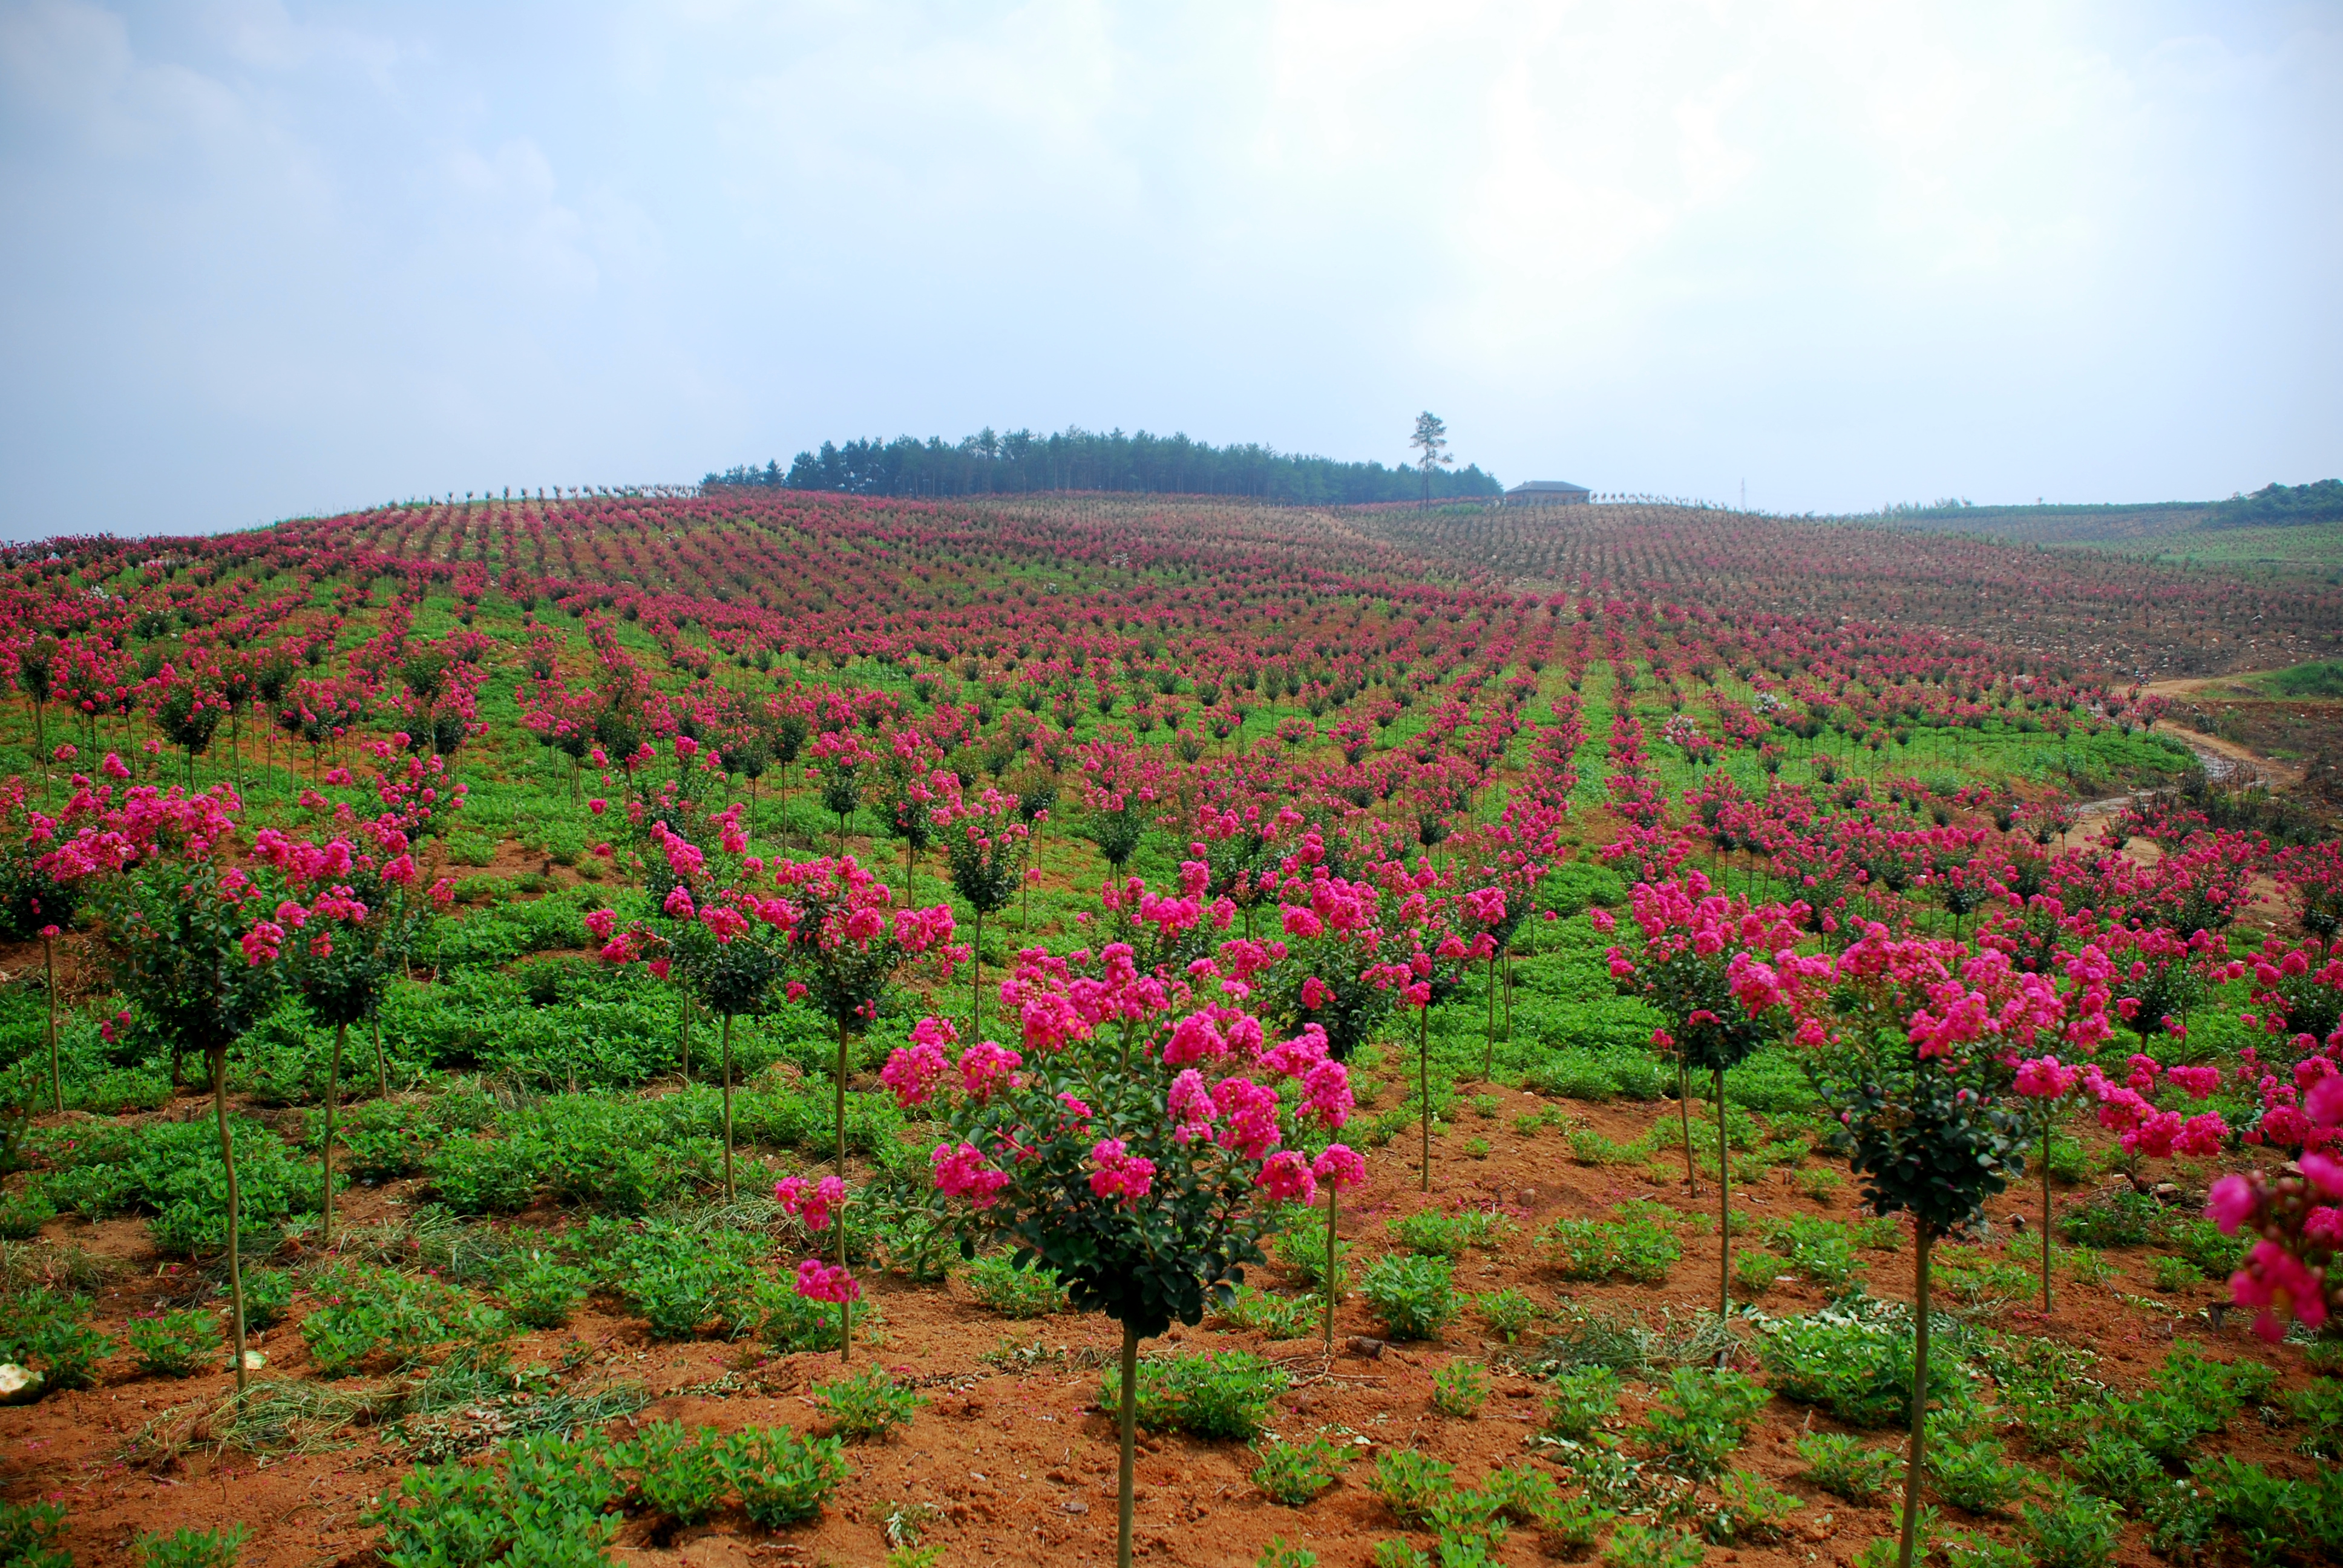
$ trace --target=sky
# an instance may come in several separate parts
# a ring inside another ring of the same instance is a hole
[[[2343,474],[2343,3],[934,3],[420,4],[0,0],[0,537],[213,530],[435,493],[671,481],[850,437],[1114,427],[1398,463],[1420,409],[1446,419],[1456,455],[1501,477],[1822,512],[1963,496],[1981,503],[2200,498]]]

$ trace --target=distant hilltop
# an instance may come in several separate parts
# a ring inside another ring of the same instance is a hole
[[[859,439],[799,452],[786,470],[773,461],[708,474],[705,486],[758,487],[896,497],[948,497],[1069,490],[1232,496],[1307,505],[1339,505],[1416,500],[1426,496],[1427,477],[1415,468],[1281,452],[1255,442],[1216,447],[1179,434],[1161,437],[1144,431],[1096,433],[1075,427],[1047,436],[1022,429],[998,434],[989,427],[953,444],[940,437]],[[1429,497],[1434,500],[1497,497],[1502,489],[1496,479],[1475,466],[1429,475]]]

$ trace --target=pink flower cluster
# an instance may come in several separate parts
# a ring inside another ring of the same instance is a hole
[[[1094,1144],[1089,1155],[1092,1168],[1088,1181],[1093,1194],[1101,1197],[1120,1196],[1125,1207],[1131,1207],[1151,1190],[1155,1171],[1154,1162],[1143,1157],[1129,1155],[1123,1140],[1103,1139]]]
[[[809,1231],[819,1232],[829,1229],[838,1210],[843,1207],[846,1196],[842,1180],[832,1174],[814,1182],[797,1177],[784,1179],[776,1184],[775,1196],[785,1212],[801,1219]]]
[[[809,1258],[800,1261],[796,1273],[795,1289],[797,1294],[804,1299],[843,1305],[860,1300],[863,1291],[859,1282],[845,1266],[826,1264],[818,1260]]]

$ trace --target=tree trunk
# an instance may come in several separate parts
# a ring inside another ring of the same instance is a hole
[[[728,1012],[723,1015],[721,1029],[722,1108],[724,1141],[723,1179],[725,1195],[728,1204],[735,1200],[733,1169],[734,1141],[731,1070],[729,1043],[734,1016]]]
[[[1930,1249],[1934,1236],[1926,1221],[1916,1223],[1916,1337],[1910,1431],[1897,1568],[1911,1568],[1915,1560],[1916,1534],[1920,1494],[1925,1480],[1925,1437],[1927,1398],[1927,1376]]]
[[[337,1024],[329,1063],[329,1073],[325,1106],[324,1139],[321,1145],[323,1242],[327,1249],[332,1247],[334,1216],[333,1146],[336,1134],[338,1101],[338,1077],[347,1031],[347,1023]]]
[[[841,1184],[846,1175],[847,1151],[847,1133],[845,1121],[845,1098],[848,1066],[848,1030],[843,1020],[839,1023],[837,1064],[835,1076],[836,1165]],[[841,1302],[841,1365],[850,1360],[851,1302]],[[847,1242],[844,1204],[832,1220],[837,1231],[838,1266],[843,1269],[847,1262]]]
[[[1132,1550],[1135,1429],[1135,1393],[1138,1335],[1136,1329],[1127,1322],[1124,1325],[1121,1356],[1120,1454],[1119,1462],[1117,1568],[1130,1568]]]
[[[373,1041],[377,1069],[377,1096],[387,1098],[387,1060],[383,1045],[379,1017],[377,1012],[371,1019]]]
[[[980,1040],[981,981],[981,957],[980,945],[983,910],[979,906],[974,912],[974,940],[971,944],[971,1024],[969,1040],[971,1044]]]
[[[1679,1103],[1682,1140],[1686,1172],[1687,1191],[1696,1193],[1697,1183],[1689,1130],[1688,1095],[1688,1072],[1686,1065],[1680,1055],[1679,1060]]]
[[[689,993],[679,987],[679,1030],[681,1075],[687,1087],[689,1081],[689,1026],[691,1019],[691,1006]]]
[[[53,940],[45,935],[43,940],[45,978],[46,1021],[46,1042],[52,1091],[53,1112],[61,1114],[63,1110],[56,1019],[55,979]]]
[[[1487,1082],[1493,1071],[1493,1046],[1496,1025],[1496,954],[1493,951],[1488,963],[1485,986],[1487,1004],[1487,1028],[1483,1081]]]
[[[1327,1246],[1325,1262],[1324,1352],[1331,1358],[1336,1301],[1338,1190],[1331,1179],[1327,1185]]]
[[[225,1092],[226,1054],[224,1049],[211,1054],[214,1106],[226,1175],[226,1239],[232,1312],[232,1352],[236,1390],[242,1395],[246,1386],[246,1313],[239,1247],[239,1196]]]
[[[1730,1215],[1729,1209],[1729,1171],[1723,1076],[1723,1069],[1715,1070],[1715,1106],[1718,1122],[1717,1139],[1720,1170],[1720,1319],[1729,1316]]]
[[[1428,1092],[1428,1023],[1429,1001],[1420,1011],[1419,1061],[1419,1092],[1422,1134],[1421,1191],[1429,1193],[1429,1161],[1432,1112]]]
[[[2051,1255],[2051,1212],[2050,1161],[2051,1125],[2046,1114],[2043,1134],[2041,1215],[2043,1310],[2046,1317],[2052,1311]]]

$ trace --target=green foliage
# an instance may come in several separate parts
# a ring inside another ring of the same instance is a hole
[[[1761,1296],[1772,1288],[1786,1271],[1781,1260],[1762,1252],[1743,1251],[1735,1257],[1733,1273],[1733,1286],[1737,1292],[1749,1296]]]
[[[1508,1287],[1473,1297],[1474,1309],[1492,1331],[1508,1343],[1513,1343],[1545,1314],[1532,1298],[1518,1290]]]
[[[42,1226],[55,1216],[57,1209],[44,1192],[36,1190],[27,1190],[23,1191],[0,1194],[0,1240],[25,1241],[37,1235]]]
[[[1273,1503],[1292,1509],[1305,1506],[1339,1478],[1348,1462],[1348,1450],[1332,1441],[1322,1437],[1301,1443],[1278,1440],[1254,1449],[1258,1462],[1252,1478],[1256,1487]]]
[[[1134,1416],[1139,1425],[1151,1431],[1181,1431],[1210,1440],[1252,1441],[1265,1424],[1272,1402],[1290,1385],[1286,1372],[1275,1363],[1245,1352],[1231,1351],[1143,1359],[1138,1366]],[[1121,1409],[1121,1369],[1109,1367],[1099,1395],[1101,1409]]]
[[[2119,1433],[2102,1431],[2089,1433],[2068,1457],[2069,1467],[2076,1479],[2091,1493],[2117,1503],[2127,1510],[2137,1511],[2156,1493],[2167,1484],[2167,1475],[2157,1458],[2136,1440]]]
[[[463,1292],[432,1280],[401,1274],[394,1271],[346,1263],[335,1265],[314,1284],[314,1296],[319,1304],[302,1321],[301,1334],[321,1377],[336,1378],[355,1371],[379,1355],[406,1365],[429,1348],[464,1334],[471,1303]]]
[[[2227,1363],[2207,1361],[2191,1347],[2182,1345],[2170,1352],[2153,1382],[2130,1402],[2112,1407],[2108,1416],[2114,1428],[2131,1436],[2157,1459],[2178,1463],[2190,1456],[2203,1438],[2219,1433],[2245,1403],[2258,1400],[2268,1389],[2274,1374],[2266,1364],[2247,1360]]]
[[[608,1562],[604,1550],[622,1522],[614,1510],[627,1489],[617,1471],[627,1452],[605,1448],[598,1440],[541,1435],[508,1441],[492,1463],[468,1464],[452,1461],[412,1469],[362,1517],[384,1532],[377,1551],[388,1568],[472,1568],[476,1565],[506,1564],[513,1568],[578,1568]]]
[[[1926,1462],[1933,1491],[1944,1500],[1972,1513],[1993,1514],[2026,1493],[2028,1482],[2023,1470],[2006,1462],[2000,1445],[1988,1440],[1966,1443],[1939,1443],[1927,1452]]]
[[[1272,1246],[1278,1265],[1296,1274],[1304,1284],[1323,1290],[1327,1259],[1325,1211],[1322,1208],[1287,1208],[1281,1215],[1279,1232]],[[1334,1259],[1335,1288],[1338,1292],[1347,1288],[1349,1243],[1337,1240]]]
[[[337,1133],[344,1152],[340,1161],[353,1176],[381,1181],[411,1175],[423,1169],[436,1146],[427,1131],[421,1108],[412,1102],[376,1100],[347,1110],[337,1121]]]
[[[1756,1344],[1758,1359],[1770,1376],[1775,1392],[1797,1402],[1820,1405],[1848,1425],[1869,1428],[1893,1426],[1908,1421],[1913,1372],[1914,1338],[1909,1323],[1884,1311],[1865,1316],[1835,1309],[1765,1325]],[[1960,1385],[1961,1374],[1950,1358],[1940,1354],[1931,1358],[1928,1386],[1932,1401],[1949,1398]]]
[[[2305,1430],[2297,1450],[2308,1457],[2343,1462],[2343,1383],[2324,1380],[2288,1396],[2288,1407]]]
[[[1610,1221],[1567,1218],[1556,1221],[1537,1236],[1537,1245],[1567,1280],[1594,1282],[1619,1276],[1651,1285],[1664,1282],[1669,1267],[1682,1257],[1682,1247],[1675,1236],[1659,1223],[1645,1218]]]
[[[2047,1505],[2040,1508],[2028,1502],[2021,1509],[2023,1533],[2039,1568],[2103,1568],[2113,1560],[2121,1510],[2105,1499],[2094,1497],[2066,1483],[2049,1483]]]
[[[2232,1532],[2237,1545],[2248,1563],[2258,1565],[2281,1562],[2298,1555],[2317,1559],[2307,1548],[2315,1547],[2331,1559],[2343,1555],[2343,1472],[2331,1467],[2318,1467],[2308,1483],[2274,1476],[2260,1467],[2228,1454],[2195,1462],[2191,1470],[2217,1519]]]
[[[2124,1185],[2107,1187],[2084,1204],[2069,1209],[2058,1221],[2060,1235],[2069,1243],[2098,1249],[2146,1245],[2158,1235],[2165,1220],[2162,1208],[2154,1199]]]
[[[63,1506],[49,1503],[14,1503],[0,1498],[0,1563],[12,1568],[72,1568],[72,1557],[62,1543],[69,1525]]]
[[[193,1256],[221,1251],[226,1246],[226,1169],[221,1161],[216,1124],[208,1121],[146,1125],[119,1162],[128,1205],[153,1214],[148,1231],[159,1249],[174,1255]],[[272,1132],[252,1121],[232,1117],[230,1126],[238,1177],[241,1245],[247,1250],[274,1247],[273,1228],[297,1213],[314,1211],[317,1203],[318,1177]]]
[[[1622,1385],[1618,1372],[1605,1366],[1583,1366],[1558,1371],[1552,1379],[1553,1388],[1544,1403],[1544,1431],[1552,1437],[1574,1442],[1591,1441],[1615,1412]]]
[[[543,1179],[548,1151],[533,1140],[516,1135],[495,1139],[474,1137],[447,1141],[427,1162],[431,1181],[443,1205],[458,1215],[512,1214],[528,1206]]]
[[[1865,1446],[1855,1435],[1813,1432],[1796,1439],[1795,1450],[1806,1466],[1805,1475],[1821,1489],[1856,1505],[1866,1505],[1885,1493],[1899,1473],[1901,1460],[1890,1450]]]
[[[1731,1453],[1741,1447],[1748,1422],[1772,1396],[1767,1389],[1737,1372],[1680,1367],[1672,1375],[1668,1399],[1650,1412],[1636,1435],[1665,1466],[1694,1480],[1708,1481],[1723,1471]]]
[[[1770,1486],[1751,1473],[1739,1471],[1727,1474],[1718,1484],[1720,1505],[1704,1520],[1704,1532],[1710,1541],[1722,1544],[1746,1542],[1765,1542],[1778,1538],[1785,1523],[1798,1506],[1798,1500]]]
[[[799,1296],[789,1282],[759,1280],[751,1295],[752,1307],[759,1319],[758,1337],[777,1353],[838,1350],[841,1334],[840,1314],[833,1307]],[[858,1326],[867,1332],[879,1319],[876,1310],[865,1302],[856,1313]]]
[[[1315,1553],[1304,1548],[1289,1545],[1282,1536],[1273,1536],[1257,1557],[1254,1568],[1316,1568],[1318,1560]]]
[[[590,1282],[584,1271],[540,1256],[533,1259],[505,1282],[502,1292],[508,1314],[518,1324],[531,1330],[552,1330],[566,1326],[587,1295]]]
[[[242,1279],[247,1330],[267,1329],[283,1321],[289,1312],[294,1292],[294,1277],[287,1270],[245,1270]]]
[[[2250,1234],[2224,1235],[2215,1221],[2201,1217],[2167,1220],[2163,1231],[2165,1240],[2206,1279],[2225,1282],[2242,1266],[2252,1243]]]
[[[96,1362],[114,1351],[113,1342],[85,1321],[92,1308],[88,1297],[63,1295],[37,1287],[11,1296],[0,1296],[0,1360],[28,1367],[43,1375],[46,1392],[87,1387],[94,1382]]]
[[[1452,1282],[1451,1264],[1442,1257],[1387,1255],[1374,1261],[1363,1273],[1361,1291],[1395,1338],[1404,1340],[1433,1340],[1458,1312],[1459,1299]]]
[[[1564,1503],[1551,1475],[1522,1462],[1492,1470],[1478,1491],[1491,1516],[1501,1517],[1518,1524],[1545,1524],[1554,1520],[1563,1513]]]
[[[848,1471],[838,1438],[804,1439],[787,1427],[736,1431],[726,1439],[721,1456],[722,1468],[753,1523],[765,1529],[779,1529],[814,1517]]]
[[[1619,1525],[1603,1553],[1603,1561],[1610,1568],[1694,1568],[1704,1560],[1704,1548],[1698,1536],[1630,1522]]]
[[[167,1536],[158,1533],[141,1534],[135,1549],[142,1568],[235,1568],[248,1531],[241,1524],[222,1531],[200,1530],[185,1526]]]
[[[1838,1290],[1848,1284],[1866,1266],[1855,1255],[1855,1239],[1845,1224],[1815,1217],[1794,1216],[1765,1221],[1762,1228],[1766,1246],[1787,1260],[1789,1266],[1811,1282],[1825,1289]]]
[[[1232,1327],[1273,1340],[1296,1338],[1322,1320],[1323,1299],[1278,1296],[1249,1285],[1237,1287],[1218,1311],[1218,1316]]]
[[[599,1284],[617,1292],[630,1310],[648,1320],[655,1338],[676,1340],[696,1338],[708,1332],[727,1339],[744,1332],[759,1320],[761,1266],[768,1250],[755,1236],[727,1230],[699,1231],[667,1221],[652,1220],[625,1230],[588,1230],[598,1238],[614,1238],[597,1265]]]
[[[1055,1272],[1026,1260],[1021,1261],[1012,1253],[995,1253],[978,1259],[968,1272],[970,1293],[988,1309],[1015,1320],[1046,1315],[1064,1310],[1069,1302]]]
[[[619,1466],[636,1471],[635,1490],[648,1505],[681,1525],[699,1523],[717,1510],[726,1495],[727,1484],[722,1464],[723,1440],[714,1428],[688,1429],[677,1422],[654,1422],[642,1426],[618,1458]]]
[[[1472,1246],[1491,1247],[1500,1245],[1513,1228],[1503,1216],[1484,1211],[1465,1210],[1453,1213],[1423,1211],[1386,1222],[1394,1241],[1413,1253],[1460,1260]]]
[[[1433,1407],[1442,1414],[1461,1419],[1473,1417],[1488,1395],[1488,1383],[1485,1374],[1476,1363],[1453,1360],[1433,1377]]]
[[[833,1433],[850,1443],[885,1437],[895,1426],[910,1424],[917,1409],[927,1402],[912,1390],[898,1384],[883,1369],[873,1368],[860,1374],[845,1376],[815,1385],[814,1404],[827,1420]]]
[[[1387,1451],[1377,1459],[1370,1488],[1404,1528],[1425,1523],[1434,1510],[1452,1495],[1453,1466],[1413,1449]]]
[[[180,1379],[221,1362],[220,1320],[211,1312],[190,1309],[132,1317],[126,1326],[126,1337],[142,1370],[151,1374]]]
[[[1942,1555],[1948,1568],[2035,1568],[2034,1557],[2023,1547],[1997,1542],[1986,1535],[1952,1535],[1936,1543],[1936,1548]]]

